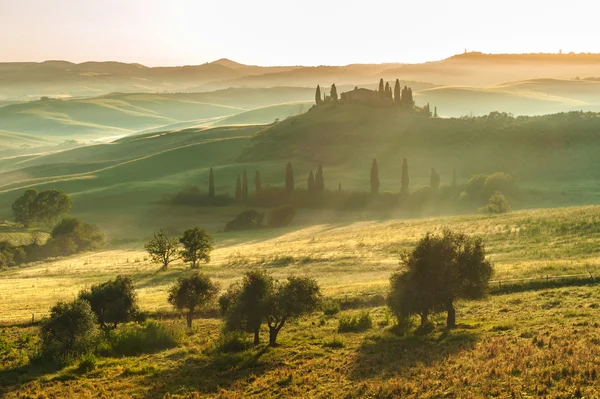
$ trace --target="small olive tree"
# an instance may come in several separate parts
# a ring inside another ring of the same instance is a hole
[[[178,241],[184,246],[180,253],[184,261],[192,263],[191,268],[198,268],[198,262],[210,263],[210,253],[213,248],[213,240],[211,236],[202,229],[198,227],[193,227],[195,228],[186,230],[183,235]]]
[[[162,270],[166,270],[169,264],[176,260],[180,259],[179,243],[179,239],[169,237],[165,231],[162,229],[155,233],[152,239],[145,246],[145,248],[154,262],[162,265]]]
[[[115,280],[111,280],[97,285],[93,285],[89,290],[84,290],[79,293],[79,298],[90,303],[92,311],[94,312],[101,327],[104,331],[115,329],[119,323],[124,323],[133,320],[138,311],[137,297],[131,277],[117,276]]]
[[[181,277],[169,290],[168,302],[176,308],[180,310],[187,310],[186,317],[188,329],[192,327],[192,323],[195,311],[211,303],[217,296],[219,289],[218,284],[212,282],[207,275],[196,272],[187,277]]]

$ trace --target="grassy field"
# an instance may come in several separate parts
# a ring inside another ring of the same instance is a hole
[[[263,346],[240,353],[226,354],[216,351],[221,322],[211,317],[195,321],[195,327],[176,348],[129,357],[101,357],[92,371],[79,371],[76,365],[59,370],[27,366],[36,344],[36,327],[10,325],[0,326],[0,392],[6,397],[164,397],[185,398],[300,397],[323,398],[461,397],[551,397],[556,398],[597,397],[600,348],[600,334],[597,321],[600,315],[599,286],[588,285],[492,295],[482,301],[458,303],[458,329],[448,332],[442,330],[443,317],[436,318],[437,331],[427,336],[396,336],[390,330],[394,321],[384,307],[363,306],[373,317],[373,327],[364,332],[341,333],[337,331],[339,317],[360,311],[349,309],[330,317],[318,312],[282,329],[280,347],[267,349]],[[599,274],[597,249],[600,244],[600,206],[561,209],[522,211],[495,217],[469,216],[406,220],[372,220],[314,224],[310,220],[324,215],[303,214],[295,226],[282,230],[216,234],[217,246],[211,264],[201,268],[225,288],[252,267],[262,267],[281,278],[290,274],[314,276],[321,283],[325,296],[342,300],[386,294],[390,273],[398,268],[398,252],[411,247],[426,231],[437,231],[446,227],[483,237],[496,270],[494,281],[538,276],[581,273]],[[133,276],[143,310],[167,312],[166,290],[188,267],[178,263],[165,272],[149,262],[140,244],[40,263],[0,273],[0,321],[25,321],[35,312],[39,319],[54,301],[73,298],[80,289],[122,274]],[[194,216],[188,216],[189,224],[200,221]],[[178,319],[164,323],[184,324]]]

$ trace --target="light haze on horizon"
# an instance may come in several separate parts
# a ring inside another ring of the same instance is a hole
[[[200,64],[222,58],[227,58],[247,64],[264,65],[344,65],[352,63],[415,62],[436,61],[467,50],[489,53],[586,52],[600,52],[596,19],[600,6],[591,0],[543,1],[506,0],[501,3],[482,5],[482,0],[432,0],[427,2],[310,0],[287,2],[272,0],[241,1],[147,0],[0,0],[0,62],[58,60],[81,62],[89,60],[135,62],[151,66]]]

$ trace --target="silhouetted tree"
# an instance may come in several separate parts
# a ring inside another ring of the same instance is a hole
[[[405,157],[403,160],[402,170],[401,181],[401,196],[404,198],[408,197],[409,193],[409,182],[408,165],[407,160]]]
[[[394,101],[398,106],[401,102],[401,90],[400,83],[399,79],[396,79],[394,90]]]
[[[236,182],[235,199],[239,201],[240,200],[242,199],[242,190],[241,179],[239,174],[238,172]]]
[[[315,191],[318,193],[323,193],[325,189],[324,177],[323,172],[322,166],[323,165],[319,164],[315,178]]]
[[[245,200],[248,198],[248,182],[246,169],[245,167],[243,171],[242,188],[242,199]]]
[[[180,258],[180,254],[178,246],[179,244],[179,239],[169,237],[165,231],[162,229],[155,233],[154,234],[153,239],[146,244],[145,243],[145,248],[154,262],[157,263],[162,264],[162,270],[166,270],[170,263]]]
[[[432,190],[436,191],[439,189],[440,183],[440,175],[436,172],[435,168],[432,168],[430,178],[430,186]]]
[[[389,94],[391,89],[389,83],[390,82],[385,82],[385,90],[384,88],[385,94],[385,99],[388,99],[389,98]]]
[[[209,197],[214,198],[215,196],[215,185],[213,168],[210,168],[209,175]]]
[[[339,101],[338,100],[338,96],[337,89],[335,84],[332,84],[330,92],[330,96],[332,101],[335,102]]]
[[[432,116],[437,117],[438,117],[437,108],[438,107],[434,107],[434,115]]]
[[[96,315],[100,327],[105,331],[115,329],[119,323],[125,323],[132,320],[138,312],[137,299],[137,295],[134,288],[131,277],[117,276],[115,280],[110,280],[104,283],[92,285],[90,289],[81,291],[78,296],[79,299],[89,302],[92,310]]]
[[[206,306],[213,302],[219,291],[219,285],[212,282],[208,276],[198,272],[196,272],[187,277],[180,277],[176,283],[169,290],[168,302],[179,310],[187,309],[186,318],[188,328],[192,328],[192,323],[195,311],[202,307]]]
[[[291,162],[288,162],[287,167],[286,165],[285,186],[285,190],[287,195],[290,197],[294,190],[294,176],[292,167]]]
[[[72,201],[69,195],[60,190],[52,189],[39,192],[34,189],[28,189],[23,195],[16,199],[12,206],[12,210],[15,217],[15,221],[22,224],[26,227],[37,224],[44,224],[49,227],[53,227],[59,219],[69,213],[72,205]]]
[[[409,108],[412,108],[414,106],[414,102],[413,97],[412,90],[409,86],[408,91],[408,97],[407,104]]]
[[[322,103],[321,90],[319,84],[316,89],[315,98],[315,103],[318,105]]]
[[[307,188],[309,193],[314,193],[315,191],[315,181],[313,171],[311,170],[308,177],[308,183]]]
[[[379,84],[379,90],[378,88],[379,98],[380,100],[384,100],[385,96],[384,87],[384,82],[382,78],[381,77]]]
[[[210,253],[213,248],[213,239],[206,231],[197,227],[185,230],[179,241],[183,246],[183,248],[180,253],[185,262],[191,262],[191,266],[193,269],[198,267],[198,262],[202,261],[206,263],[210,263]]]
[[[255,188],[255,195],[258,195],[260,192],[262,188],[261,183],[261,179],[260,172],[257,170],[255,174],[254,182]]]
[[[375,195],[379,193],[380,184],[378,168],[377,160],[375,158],[372,163],[370,175],[371,194]]]

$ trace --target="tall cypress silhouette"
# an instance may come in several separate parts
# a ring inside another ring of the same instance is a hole
[[[285,182],[285,190],[287,195],[290,197],[294,190],[294,176],[292,167],[291,162],[288,162],[286,169]]]
[[[319,84],[316,89],[315,98],[315,102],[317,105],[321,104],[322,100],[321,93],[321,91]]]
[[[435,108],[434,106],[434,115],[432,116],[437,117],[438,117],[437,109],[437,105]]]
[[[400,83],[399,79],[396,79],[394,90],[394,102],[399,105],[401,101],[401,90]]]
[[[213,198],[214,196],[215,198],[215,185],[213,168],[210,168],[209,175],[209,197]]]
[[[312,170],[311,170],[308,177],[308,181],[307,188],[309,193],[314,193],[315,191],[315,180],[314,175]]]
[[[254,180],[255,190],[255,195],[258,195],[260,192],[262,188],[261,183],[261,179],[260,172],[257,170],[255,174]]]
[[[335,102],[339,101],[338,100],[337,88],[336,88],[335,84],[332,84],[330,92],[330,96],[332,101]]]
[[[248,182],[246,169],[245,167],[243,171],[242,190],[242,197],[245,201],[248,197]]]
[[[385,98],[384,89],[384,82],[382,78],[381,78],[379,83],[379,87],[378,91],[379,95],[379,99],[382,100]]]
[[[379,193],[380,184],[378,168],[377,160],[375,158],[372,163],[370,177],[371,192],[374,196],[375,195]]]
[[[237,177],[236,184],[235,199],[237,200],[241,200],[242,196],[242,191],[240,174],[238,172]]]
[[[388,99],[390,90],[391,90],[390,87],[389,82],[386,82],[385,85],[385,98]]]
[[[319,164],[315,178],[315,189],[317,193],[321,193],[324,192],[325,187],[323,171],[322,166],[323,165]]]
[[[409,182],[408,165],[407,160],[405,157],[403,160],[402,170],[401,181],[401,196],[406,198],[409,194]]]

